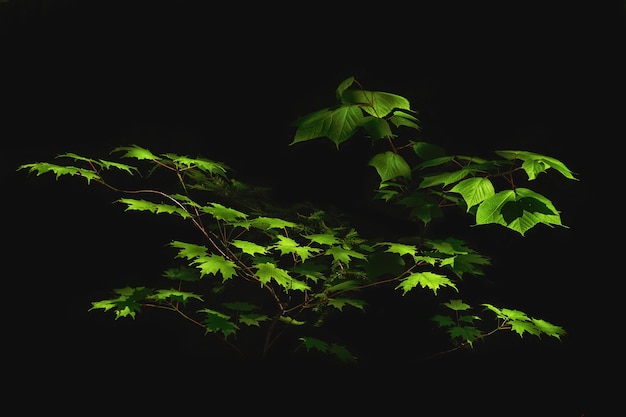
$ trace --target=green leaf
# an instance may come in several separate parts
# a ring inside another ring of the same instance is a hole
[[[512,320],[508,323],[511,325],[511,330],[519,334],[521,338],[525,332],[528,332],[529,334],[538,336],[541,332],[532,322],[525,320]]]
[[[559,160],[554,158],[526,151],[512,150],[504,150],[500,151],[496,151],[495,153],[509,160],[513,160],[518,159],[523,161],[522,167],[526,172],[530,181],[536,179],[537,175],[545,171],[550,168],[552,168],[568,179],[577,180],[574,175],[566,165]]]
[[[299,245],[296,241],[288,237],[277,235],[278,243],[277,243],[271,247],[280,251],[281,255],[292,253],[298,255],[303,262],[307,259],[313,254],[321,251],[321,249],[304,246]]]
[[[328,298],[328,304],[333,307],[341,311],[345,305],[349,305],[357,308],[363,311],[365,307],[366,303],[364,300],[344,298]]]
[[[151,152],[147,149],[136,145],[130,145],[132,146],[119,147],[115,148],[111,153],[116,152],[126,152],[120,157],[125,158],[132,158],[140,160],[149,160],[158,161],[162,159]]]
[[[329,246],[334,245],[339,243],[339,241],[337,237],[332,234],[328,233],[323,233],[325,234],[315,234],[305,235],[304,237],[312,241],[321,245],[327,245]]]
[[[387,150],[386,152],[377,154],[369,161],[369,165],[374,167],[381,179],[381,182],[385,182],[398,177],[402,177],[411,178],[411,168],[404,158],[398,154]]]
[[[449,335],[453,338],[459,338],[466,342],[471,346],[473,346],[473,342],[482,337],[482,333],[476,327],[470,326],[452,326],[448,331]]]
[[[324,353],[328,352],[329,348],[329,344],[319,339],[311,337],[300,337],[299,340],[302,341],[307,351],[314,349]]]
[[[342,262],[347,265],[349,264],[352,258],[361,259],[366,259],[366,255],[352,250],[346,249],[341,246],[334,246],[326,250],[325,254],[332,256],[335,261]]]
[[[216,174],[224,177],[228,169],[228,168],[225,164],[204,158],[191,158],[171,153],[167,153],[162,155],[172,160],[173,163],[180,169],[188,169],[193,167],[212,174]]]
[[[420,130],[419,121],[415,116],[404,111],[397,110],[393,112],[393,115],[388,120],[397,127],[403,126],[415,129],[416,130]]]
[[[200,301],[203,301],[202,297],[194,293],[189,292],[185,292],[174,289],[160,289],[156,291],[156,293],[152,294],[149,298],[157,300],[162,300],[171,299],[174,301],[183,302],[183,303],[187,302],[189,298],[194,298]]]
[[[405,97],[390,93],[375,91],[369,91],[358,89],[346,89],[341,95],[341,99],[342,103],[352,105],[354,104],[361,105],[360,108],[367,113],[377,118],[383,118],[389,115],[392,111],[397,109],[411,111],[410,107],[410,103]]]
[[[214,333],[220,332],[227,338],[231,335],[235,333],[239,328],[236,324],[230,321],[230,316],[224,314],[214,310],[206,308],[208,309],[203,309],[197,311],[200,313],[205,313],[206,317],[202,323],[205,327],[206,332],[209,333],[209,332]]]
[[[296,122],[297,129],[293,140],[290,145],[301,142],[322,137],[326,137],[335,143],[337,147],[343,142],[347,140],[355,134],[363,119],[363,114],[361,110],[358,106],[344,106],[334,109],[323,109],[315,112],[303,117]]]
[[[306,322],[297,320],[291,317],[285,316],[280,316],[279,319],[281,322],[286,323],[291,325],[300,326],[301,326],[307,323]]]
[[[444,276],[430,272],[419,272],[417,273],[412,273],[406,278],[401,281],[395,288],[396,289],[402,288],[404,296],[409,291],[419,285],[423,288],[429,288],[436,294],[440,287],[451,287],[458,291],[455,284],[451,280]]]
[[[415,257],[417,248],[413,245],[409,245],[400,243],[388,242],[380,242],[375,245],[384,245],[389,247],[384,251],[386,252],[399,254],[401,256],[409,254],[411,257]]]
[[[289,221],[278,218],[269,217],[265,217],[261,216],[253,219],[250,222],[251,225],[256,228],[263,229],[261,230],[276,229],[293,228],[298,226],[297,224]]]
[[[388,122],[384,119],[380,119],[372,117],[368,117],[362,120],[362,126],[366,132],[369,137],[373,140],[384,138],[390,138],[394,136],[391,130],[391,127]]]
[[[153,203],[149,201],[145,200],[139,200],[133,199],[123,198],[116,201],[127,205],[126,211],[148,211],[155,214],[160,214],[164,213],[171,214],[177,214],[186,219],[192,217],[192,215],[181,207],[167,204]]]
[[[163,275],[165,277],[172,280],[176,280],[193,282],[201,280],[201,276],[197,270],[198,269],[182,266],[184,267],[172,268],[165,271]]]
[[[492,183],[489,179],[480,177],[476,177],[464,180],[463,180],[456,184],[449,192],[455,192],[461,194],[467,206],[468,213],[472,207],[478,204],[495,194],[495,190]]]
[[[245,219],[248,217],[247,214],[231,208],[226,207],[221,204],[217,203],[209,203],[209,205],[202,207],[201,211],[209,214],[218,220],[222,220],[226,222],[234,222],[238,220]]]
[[[562,327],[555,325],[544,320],[532,318],[532,322],[541,332],[558,339],[562,336],[566,335],[567,333]]]
[[[217,275],[218,271],[223,276],[223,282],[233,277],[236,273],[235,267],[236,265],[233,261],[225,259],[223,256],[217,255],[208,255],[199,257],[191,262],[201,271],[201,277],[210,274]]]
[[[467,310],[471,308],[471,306],[465,303],[460,299],[453,299],[448,302],[444,303],[444,305],[452,310],[457,311],[463,311]]]
[[[197,258],[206,256],[208,252],[208,248],[204,246],[178,241],[171,241],[169,246],[179,249],[179,251],[175,258],[186,258],[187,260],[191,260]]]
[[[330,294],[355,288],[359,287],[360,283],[358,281],[352,280],[344,280],[336,284],[332,285],[327,288],[327,292]]]
[[[519,233],[523,236],[529,230],[537,224],[542,223],[549,226],[556,225],[562,226],[560,216],[550,200],[539,194],[531,190],[524,188],[517,188],[514,190],[508,190],[502,191],[484,200],[478,207],[476,214],[476,225],[493,223],[502,225]]]
[[[260,327],[260,324],[265,321],[269,320],[269,317],[267,315],[255,313],[247,313],[243,314],[240,314],[238,318],[240,323],[250,326]]]
[[[440,185],[445,186],[455,183],[462,180],[466,177],[474,172],[474,170],[465,168],[456,171],[450,172],[445,172],[432,175],[425,176],[419,185],[419,188],[426,188]]]
[[[92,302],[92,307],[88,310],[101,309],[105,311],[113,309],[116,315],[116,320],[122,317],[130,317],[134,319],[138,311],[139,313],[141,306],[141,301],[149,298],[154,294],[154,290],[143,287],[126,287],[122,288],[114,289],[114,293],[118,295],[116,298],[94,302]]]
[[[288,290],[293,290],[302,291],[311,289],[308,285],[291,277],[287,271],[278,267],[274,264],[270,262],[260,263],[254,264],[254,266],[257,270],[255,275],[258,277],[260,282],[264,285],[270,282],[272,279],[281,286]]]
[[[26,169],[29,172],[36,172],[38,177],[39,176],[45,173],[51,172],[55,174],[57,180],[61,175],[79,176],[84,177],[89,185],[92,180],[97,180],[102,181],[100,175],[92,169],[86,169],[70,166],[64,166],[42,162],[25,164],[18,167],[18,170]]]
[[[340,361],[348,363],[354,363],[357,359],[345,346],[336,344],[330,344],[329,352],[336,356]]]
[[[234,240],[230,243],[234,246],[242,250],[243,252],[253,256],[257,254],[265,254],[268,252],[268,248],[248,241],[238,240]]]
[[[454,326],[456,323],[454,319],[452,317],[448,316],[439,315],[435,315],[430,319],[435,322],[440,326],[438,327],[447,327]]]
[[[439,146],[430,144],[431,143],[417,141],[419,142],[411,142],[413,150],[419,158],[425,161],[432,160],[438,158],[446,157],[446,153],[444,149]]]

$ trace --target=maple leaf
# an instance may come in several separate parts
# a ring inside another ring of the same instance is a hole
[[[294,266],[292,269],[292,272],[302,275],[308,279],[312,280],[314,282],[325,278],[323,272],[327,270],[327,266],[321,264],[309,262],[304,262]]]
[[[357,308],[363,311],[366,304],[364,300],[355,299],[341,298],[328,298],[328,305],[336,308],[341,311],[345,305],[349,305]]]
[[[269,320],[269,318],[267,315],[255,313],[248,313],[244,314],[240,314],[238,318],[240,322],[249,326],[254,326],[259,327],[261,322]]]
[[[487,266],[491,264],[490,258],[476,253],[471,253],[467,254],[461,254],[448,258],[448,262],[442,262],[442,265],[449,265],[451,271],[453,272],[459,277],[465,274],[470,274],[476,276],[484,275],[484,271],[476,266]]]
[[[438,322],[439,327],[447,327],[455,325],[455,322],[453,318],[449,316],[437,315],[436,315],[431,318],[431,320],[436,322],[437,324]]]
[[[171,241],[169,246],[180,249],[175,258],[186,258],[187,260],[191,260],[195,258],[202,257],[206,256],[208,252],[208,248],[204,246],[178,241]]]
[[[269,251],[267,247],[261,246],[252,242],[240,240],[234,240],[230,243],[234,246],[242,250],[243,252],[253,256],[258,253],[259,254],[265,254]]]
[[[191,292],[185,292],[174,289],[158,289],[157,292],[149,297],[156,300],[161,300],[172,299],[173,301],[185,303],[187,302],[189,298],[194,298],[200,301],[204,301],[201,296]]]
[[[339,241],[337,237],[332,234],[326,233],[324,234],[315,234],[305,235],[304,237],[311,240],[311,241],[322,245],[326,245],[331,246],[339,243]]]
[[[345,248],[341,246],[334,246],[325,251],[325,255],[332,255],[335,261],[342,262],[347,265],[350,263],[351,258],[362,259],[366,259],[366,256],[364,254],[351,250]]]
[[[384,252],[396,253],[401,256],[406,254],[410,255],[414,257],[416,252],[416,248],[414,245],[410,245],[398,243],[390,242],[379,242],[375,246],[381,245],[385,245],[390,246]]]
[[[539,335],[541,332],[533,323],[527,320],[512,320],[508,322],[511,326],[511,330],[516,332],[522,337],[525,332],[527,332],[533,335]]]
[[[528,321],[530,320],[526,313],[522,312],[518,310],[504,308],[500,311],[504,317],[508,319],[522,321]]]
[[[199,257],[191,262],[201,271],[201,277],[210,274],[217,275],[218,271],[223,277],[222,283],[236,275],[235,264],[233,261],[225,259],[222,255],[206,255],[205,256]]]
[[[186,281],[198,281],[203,277],[198,273],[197,269],[183,266],[184,267],[172,268],[169,269],[164,272],[163,276],[169,279],[175,280]]]
[[[197,158],[190,158],[186,156],[179,155],[171,153],[167,153],[163,155],[173,161],[177,166],[187,168],[193,167],[208,172],[212,174],[216,174],[224,177],[228,169],[226,165],[220,162],[213,161],[208,159],[199,157]]]
[[[540,319],[534,319],[533,317],[532,322],[541,332],[558,339],[562,336],[568,333],[561,327]]]
[[[253,267],[257,268],[256,275],[261,283],[265,285],[273,279],[276,283],[288,290],[310,290],[310,287],[306,284],[291,277],[287,271],[278,267],[274,264],[270,262],[263,263],[255,263]]]
[[[277,228],[281,229],[286,228],[293,228],[297,226],[297,224],[289,221],[278,218],[266,217],[261,216],[251,220],[250,223],[252,226],[260,229],[265,230]]]
[[[482,337],[482,333],[476,328],[472,326],[454,326],[449,329],[448,332],[452,338],[459,338],[465,341],[471,346],[473,346],[473,342],[478,339]]]
[[[214,333],[221,332],[227,338],[232,334],[236,333],[239,328],[236,324],[230,321],[230,316],[224,314],[214,310],[210,309],[204,309],[197,311],[200,313],[205,313],[206,317],[203,322],[205,329],[207,333],[211,332]]]
[[[120,157],[125,158],[132,158],[140,160],[150,160],[157,161],[163,159],[151,153],[148,149],[135,145],[130,146],[118,147],[112,150],[111,153],[116,152],[126,152]]]
[[[117,169],[123,171],[125,171],[130,174],[133,175],[134,171],[136,173],[140,171],[136,168],[136,167],[125,164],[99,159],[101,160],[98,160],[100,166],[106,169],[116,168]]]
[[[307,246],[301,246],[294,240],[285,236],[277,235],[279,242],[272,246],[272,248],[280,250],[281,255],[289,253],[295,253],[300,257],[303,262],[313,254],[319,252],[321,249],[314,248]]]
[[[444,303],[444,305],[452,310],[457,311],[462,311],[467,310],[471,308],[471,306],[463,302],[459,299],[453,299],[448,302]]]
[[[427,271],[427,272],[412,273],[398,284],[394,289],[402,288],[404,296],[409,291],[419,285],[421,285],[423,289],[427,287],[430,289],[436,294],[439,288],[448,286],[453,288],[458,291],[457,287],[451,280],[444,276]]]
[[[319,339],[311,337],[300,337],[299,340],[303,342],[303,344],[308,351],[311,349],[315,349],[325,354],[329,349],[329,344]]]
[[[94,170],[81,168],[70,166],[63,166],[47,163],[33,163],[31,164],[26,164],[19,166],[17,170],[26,169],[30,172],[36,171],[38,176],[49,172],[53,172],[58,180],[61,175],[81,176],[85,178],[89,185],[93,179],[102,181],[101,177]]]
[[[137,312],[140,312],[140,301],[151,297],[153,290],[143,287],[126,287],[115,289],[114,292],[118,297],[106,300],[96,302],[92,302],[91,310],[100,308],[106,311],[114,309],[116,316],[116,320],[120,318],[129,316],[134,319]]]
[[[234,222],[242,219],[246,219],[248,215],[244,213],[234,209],[226,207],[218,203],[210,203],[209,205],[201,208],[201,212],[202,211],[209,214],[218,220],[222,220],[226,222]]]
[[[356,358],[345,346],[336,344],[331,344],[329,350],[330,353],[334,354],[337,358],[343,362],[351,363],[356,362]]]
[[[148,211],[157,214],[165,213],[172,214],[176,213],[177,214],[184,218],[188,218],[192,217],[190,213],[178,206],[171,205],[165,204],[154,203],[146,200],[139,200],[133,199],[123,198],[116,201],[127,205],[126,211],[132,210],[139,211]]]

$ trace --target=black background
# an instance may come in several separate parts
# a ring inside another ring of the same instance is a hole
[[[528,403],[548,397],[532,408],[541,415],[592,415],[612,400],[608,372],[619,368],[618,315],[611,306],[618,302],[620,246],[610,247],[621,221],[617,203],[619,151],[623,137],[624,9],[622,2],[543,2],[485,3],[421,2],[411,5],[264,4],[216,4],[199,6],[200,2],[84,2],[68,1],[0,2],[2,37],[2,147],[3,218],[6,226],[4,287],[7,359],[15,363],[12,384],[21,390],[56,390],[56,378],[72,379],[64,389],[88,388],[97,398],[126,386],[131,391],[158,381],[183,381],[184,386],[213,390],[234,384],[247,393],[252,382],[269,381],[264,395],[279,396],[306,388],[309,380],[321,380],[332,393],[351,389],[346,405],[357,408],[384,404],[395,407],[411,398],[423,408],[436,403],[440,414],[471,397],[470,410],[481,410],[491,400]],[[299,116],[334,103],[334,88],[351,75],[368,89],[392,92],[408,98],[422,121],[420,139],[445,146],[451,153],[486,154],[493,149],[524,149],[560,158],[581,180],[572,182],[548,175],[538,183],[561,211],[565,228],[538,227],[524,237],[461,226],[459,233],[495,259],[489,282],[476,289],[494,293],[502,302],[564,326],[570,333],[561,341],[503,337],[474,351],[418,365],[412,355],[430,345],[421,327],[413,327],[411,300],[392,296],[388,307],[372,309],[372,319],[351,322],[348,338],[362,343],[365,365],[348,369],[302,363],[238,365],[211,360],[211,347],[191,329],[149,313],[129,322],[88,310],[91,301],[106,297],[110,289],[162,271],[167,254],[162,247],[178,229],[164,223],[165,234],[143,217],[121,212],[110,194],[71,180],[29,176],[15,170],[20,164],[49,159],[62,152],[104,155],[115,146],[135,143],[157,152],[197,154],[228,163],[242,179],[271,185],[279,199],[337,205],[361,217],[363,188],[349,185],[370,176],[367,146],[349,143],[337,152],[329,141],[313,141],[289,147],[294,131],[291,123]],[[190,365],[183,373],[175,370],[181,361]]]

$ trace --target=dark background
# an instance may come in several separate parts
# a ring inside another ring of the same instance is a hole
[[[358,389],[360,399],[347,401],[349,407],[392,406],[394,395],[441,407],[441,412],[470,398],[467,409],[481,410],[485,402],[523,397],[522,405],[548,396],[534,411],[570,416],[592,415],[614,399],[608,373],[621,367],[617,313],[620,251],[609,246],[621,223],[617,200],[619,151],[623,137],[624,5],[621,1],[477,3],[421,2],[410,5],[324,5],[218,4],[199,6],[200,2],[83,2],[69,1],[9,1],[0,3],[2,38],[2,178],[5,231],[5,340],[15,388],[54,391],[62,374],[71,379],[70,389],[86,386],[97,397],[123,386],[142,387],[171,378],[208,389],[268,380],[267,396],[304,387],[309,380],[323,380],[327,390]],[[37,178],[15,171],[20,164],[50,159],[63,151],[104,156],[115,146],[135,143],[157,152],[197,154],[228,163],[242,179],[272,186],[278,199],[334,204],[358,216],[367,217],[360,180],[369,177],[367,146],[350,143],[337,152],[329,141],[312,141],[290,147],[295,118],[333,103],[335,87],[352,75],[367,89],[392,92],[408,98],[422,121],[419,139],[439,144],[453,153],[486,154],[495,149],[523,149],[554,156],[575,172],[581,181],[572,182],[550,175],[537,182],[560,210],[565,228],[538,227],[524,237],[461,225],[457,232],[495,260],[486,284],[477,284],[477,290],[493,294],[499,301],[565,327],[569,333],[562,341],[504,336],[474,350],[419,365],[415,357],[432,343],[410,314],[416,314],[410,297],[393,296],[367,319],[354,320],[344,338],[360,342],[365,364],[349,369],[303,363],[238,365],[210,360],[212,346],[191,329],[149,313],[131,322],[88,311],[91,301],[105,298],[111,289],[162,271],[165,262],[163,246],[178,230],[165,223],[165,235],[142,216],[122,212],[109,193],[67,179]],[[189,371],[175,371],[177,361],[189,364]]]

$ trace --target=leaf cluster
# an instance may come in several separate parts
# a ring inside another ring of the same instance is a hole
[[[329,213],[306,205],[284,208],[273,205],[262,190],[234,179],[227,164],[202,157],[193,157],[171,153],[157,154],[136,144],[114,148],[107,159],[92,158],[71,153],[60,154],[54,162],[38,162],[21,165],[18,170],[61,177],[83,178],[89,186],[100,184],[121,195],[116,201],[127,211],[170,216],[192,225],[198,234],[194,241],[171,239],[168,244],[173,254],[171,266],[164,271],[162,288],[130,287],[115,289],[111,298],[93,302],[90,310],[112,311],[116,318],[133,318],[145,308],[168,310],[223,341],[243,356],[254,350],[263,358],[285,337],[291,337],[306,351],[332,355],[341,361],[354,362],[358,358],[345,344],[323,340],[321,329],[329,318],[349,309],[365,313],[368,306],[364,293],[372,288],[389,287],[401,297],[420,290],[438,298],[442,292],[459,294],[459,284],[466,276],[481,277],[491,260],[457,238],[434,239],[426,234],[428,223],[454,207],[474,217],[476,226],[495,224],[523,235],[536,225],[563,226],[558,210],[547,197],[518,184],[531,182],[550,169],[570,180],[576,177],[560,160],[526,151],[498,150],[493,159],[448,154],[439,146],[412,139],[402,139],[397,130],[419,132],[419,121],[406,98],[391,93],[363,90],[351,76],[336,88],[336,105],[310,113],[295,122],[296,131],[291,145],[319,138],[329,138],[337,147],[361,133],[372,142],[384,144],[387,149],[373,155],[368,163],[380,177],[373,198],[407,213],[408,221],[421,225],[422,234],[382,240],[364,236],[345,220],[334,224]],[[443,305],[453,315],[435,315],[433,320],[446,329],[454,346],[470,345],[497,331],[511,330],[519,334],[544,335],[559,338],[566,333],[562,328],[513,309],[499,308],[485,302],[481,314],[460,314],[471,307],[456,297]],[[158,173],[172,178],[168,186],[130,188],[112,184],[113,172],[146,181]],[[257,334],[258,344],[252,349],[239,343],[242,332]],[[495,324],[491,330],[481,330],[476,324],[489,316]]]

